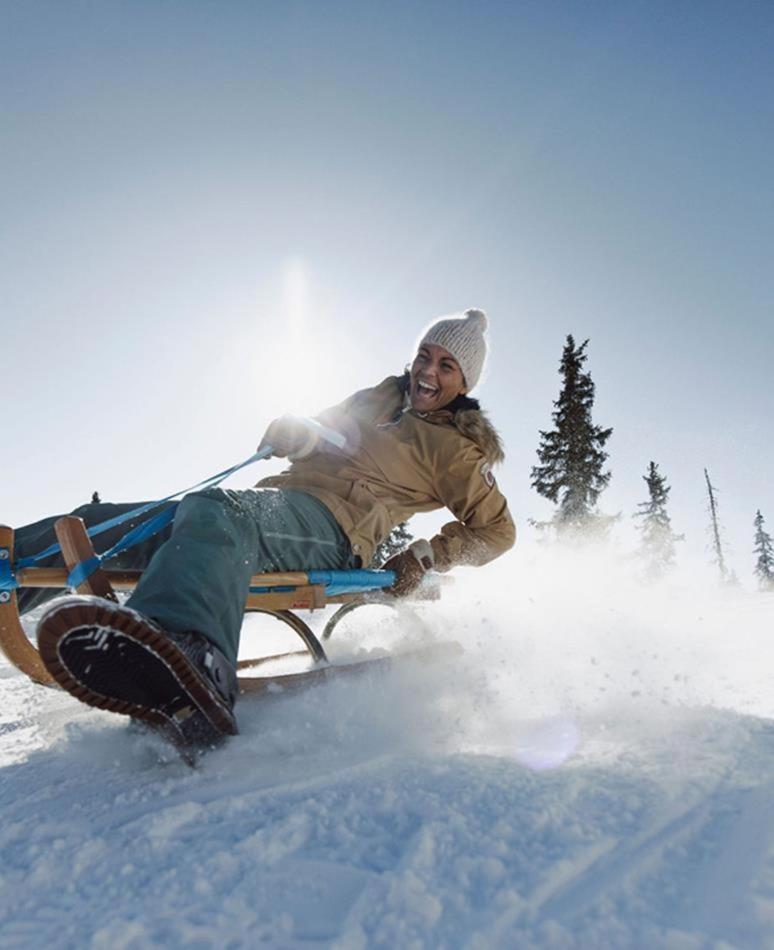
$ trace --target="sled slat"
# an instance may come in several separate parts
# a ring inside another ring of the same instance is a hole
[[[308,585],[303,587],[297,587],[288,591],[263,591],[259,593],[249,593],[246,602],[246,610],[265,609],[274,611],[302,609],[312,610],[323,607],[329,602],[326,598],[324,588],[320,585]]]
[[[58,519],[54,526],[66,566],[71,571],[80,564],[95,557],[95,551],[86,530],[85,522],[76,516],[68,515]],[[117,602],[117,598],[107,574],[99,567],[75,589],[78,593],[89,594]]]
[[[20,568],[16,573],[16,577],[21,587],[34,588],[68,588],[67,580],[69,575],[68,569],[55,567]],[[103,569],[102,573],[108,577],[114,590],[130,591],[134,589],[142,575],[142,571]]]
[[[309,584],[309,578],[307,572],[286,572],[284,573],[267,573],[252,575],[251,582],[251,586],[305,586]]]

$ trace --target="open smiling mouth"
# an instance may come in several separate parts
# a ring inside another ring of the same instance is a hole
[[[438,394],[439,390],[420,380],[417,380],[416,385],[416,390],[419,395],[430,398],[435,396]]]

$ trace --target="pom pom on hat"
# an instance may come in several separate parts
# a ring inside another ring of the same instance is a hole
[[[481,333],[484,333],[488,328],[488,318],[486,312],[479,309],[472,308],[465,311],[464,312],[463,316],[466,317],[471,324],[479,328]]]
[[[460,315],[452,315],[439,319],[426,330],[418,345],[429,344],[436,344],[449,351],[459,364],[463,374],[468,392],[473,389],[478,382],[482,373],[487,353],[487,345],[484,334],[488,327],[488,317],[483,310],[472,308],[466,310]]]

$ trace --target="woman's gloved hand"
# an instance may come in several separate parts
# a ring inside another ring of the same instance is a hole
[[[292,461],[310,455],[317,445],[319,436],[313,431],[298,417],[287,414],[276,419],[270,423],[258,447],[258,452],[268,444],[272,449],[272,457],[287,457]]]
[[[419,588],[427,572],[434,568],[434,554],[431,546],[427,540],[416,540],[405,550],[393,556],[382,565],[381,569],[394,571],[396,575],[396,580],[392,586],[385,589],[385,593],[398,597],[406,596]]]

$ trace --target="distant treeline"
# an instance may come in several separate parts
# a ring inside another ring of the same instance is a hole
[[[541,430],[537,453],[539,462],[531,471],[531,486],[556,506],[550,521],[531,521],[535,526],[565,540],[603,537],[621,516],[603,514],[597,507],[598,499],[610,481],[611,471],[606,468],[608,457],[605,447],[614,429],[594,425],[592,417],[595,393],[594,382],[586,368],[588,339],[578,346],[572,335],[568,335],[562,353],[559,370],[562,381],[559,397],[553,404],[552,430]],[[674,533],[668,511],[669,484],[656,463],[651,460],[643,477],[648,489],[647,499],[639,504],[633,516],[639,520],[640,544],[637,553],[641,559],[644,576],[650,579],[662,578],[675,565],[675,544],[685,537]],[[709,528],[711,533],[713,560],[722,584],[735,584],[738,578],[727,564],[718,513],[716,491],[705,467],[704,472],[708,500]],[[757,557],[754,573],[762,590],[774,591],[774,545],[764,526],[764,519],[759,508],[754,519],[754,552]]]

